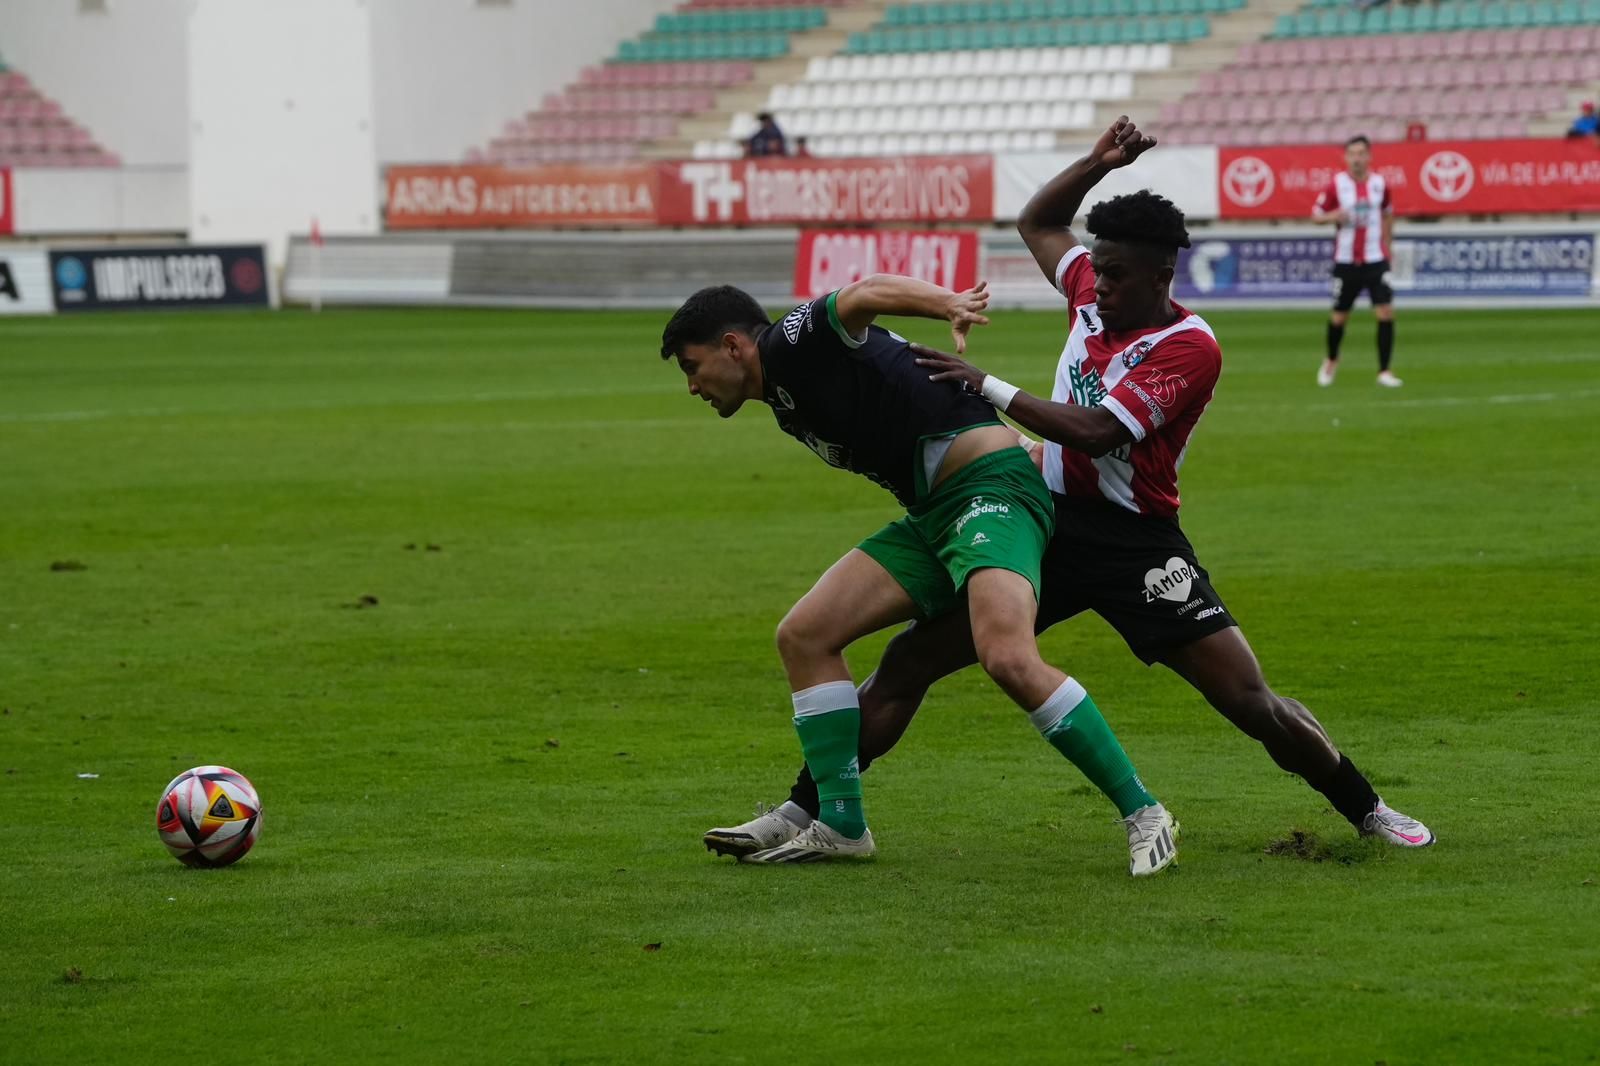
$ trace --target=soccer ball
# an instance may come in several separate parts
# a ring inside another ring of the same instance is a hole
[[[157,810],[157,829],[163,844],[180,862],[193,867],[224,867],[237,861],[250,851],[259,834],[261,825],[261,806],[255,787],[241,774],[223,766],[207,765],[193,768],[177,776],[163,791]]]

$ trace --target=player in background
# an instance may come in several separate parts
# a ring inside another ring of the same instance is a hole
[[[987,399],[928,380],[904,339],[872,323],[881,314],[949,319],[959,351],[972,324],[987,324],[984,285],[960,294],[910,278],[876,275],[794,309],[779,324],[771,324],[755,299],[724,285],[695,293],[673,316],[662,335],[661,356],[677,359],[692,395],[711,403],[724,419],[752,400],[768,404],[782,429],[831,465],[859,473],[890,490],[908,512],[838,560],[777,627],[777,644],[791,687],[795,727],[820,802],[808,825],[777,835],[740,827],[707,833],[706,847],[751,862],[789,863],[870,856],[876,850],[865,820],[857,762],[861,714],[843,652],[856,638],[909,619],[960,613],[977,661],[1052,744],[1110,798],[1127,821],[1132,873],[1153,874],[1173,861],[1176,824],[1145,787],[1084,686],[1040,658],[1034,631],[1042,554],[1054,527],[1054,505],[1036,466]]]
[[[1087,155],[1041,188],[1023,210],[1017,226],[1042,270],[1070,304],[1070,329],[1050,401],[1029,395],[949,355],[914,346],[931,373],[991,398],[1012,420],[1045,437],[1044,471],[1056,505],[1057,528],[1043,561],[1044,591],[1037,622],[1040,630],[1089,609],[1104,617],[1146,664],[1161,663],[1182,677],[1239,730],[1261,743],[1278,766],[1303,778],[1361,833],[1404,847],[1427,846],[1435,839],[1426,826],[1384,805],[1367,780],[1301,702],[1271,690],[1247,641],[1210,582],[1179,524],[1178,466],[1220,374],[1221,352],[1205,320],[1169,300],[1177,250],[1189,243],[1182,214],[1173,204],[1147,191],[1112,198],[1089,211],[1087,228],[1098,237],[1091,253],[1068,228],[1086,196],[1108,171],[1128,164],[1156,144],[1123,117],[1111,126]],[[971,638],[960,615],[913,624],[889,643],[878,668],[861,687],[862,770],[897,743],[933,682],[974,662]],[[781,830],[784,824],[803,824],[816,812],[815,787],[803,769],[786,804],[749,824]]]
[[[1329,387],[1336,376],[1341,343],[1350,312],[1362,291],[1368,291],[1377,321],[1378,386],[1397,388],[1404,383],[1390,371],[1394,342],[1393,291],[1387,281],[1393,225],[1393,208],[1390,192],[1383,176],[1371,172],[1371,145],[1367,137],[1357,135],[1345,143],[1346,172],[1338,174],[1320,194],[1313,207],[1312,218],[1315,223],[1336,226],[1333,275],[1340,285],[1327,327],[1327,356],[1317,375],[1318,386]]]

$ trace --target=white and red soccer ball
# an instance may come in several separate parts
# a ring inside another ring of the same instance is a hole
[[[254,786],[243,775],[227,767],[208,765],[193,768],[177,776],[163,791],[157,810],[157,829],[163,844],[180,862],[193,867],[222,867],[232,864],[249,852],[259,835],[261,824],[261,804]]]

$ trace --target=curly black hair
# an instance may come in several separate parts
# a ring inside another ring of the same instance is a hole
[[[722,333],[734,330],[753,336],[771,323],[762,306],[749,294],[738,288],[724,285],[704,288],[691,295],[674,314],[667,324],[662,335],[661,358],[666,359],[681,355],[685,345],[713,343]]]
[[[1170,201],[1147,189],[1136,192],[1117,196],[1095,205],[1087,215],[1087,229],[1099,239],[1150,246],[1172,256],[1176,255],[1177,249],[1191,247],[1183,213]]]

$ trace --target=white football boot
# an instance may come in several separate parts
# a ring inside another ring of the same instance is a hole
[[[1404,382],[1391,371],[1386,370],[1381,372],[1377,375],[1376,382],[1378,386],[1388,388],[1398,388],[1403,386]]]
[[[745,856],[755,852],[773,848],[792,840],[810,824],[808,816],[797,805],[787,803],[778,808],[758,808],[754,819],[736,826],[709,829],[703,839],[707,849],[719,855]],[[806,816],[807,824],[801,824],[793,819]],[[792,812],[786,812],[784,808],[792,808]]]
[[[1121,821],[1126,827],[1130,857],[1130,874],[1134,877],[1151,876],[1163,870],[1177,858],[1177,843],[1180,827],[1163,805],[1158,803],[1140,809]]]
[[[1330,387],[1334,382],[1338,365],[1336,361],[1325,360],[1319,369],[1317,376],[1317,384],[1321,387]]]
[[[1361,830],[1362,836],[1374,836],[1396,846],[1413,848],[1430,846],[1436,841],[1433,833],[1422,823],[1384,805],[1380,799],[1377,807],[1364,818]]]
[[[768,864],[787,863],[807,863],[827,861],[867,859],[875,854],[875,846],[870,829],[864,831],[860,839],[853,840],[844,836],[818,819],[789,841],[772,848],[739,856],[739,862]]]

